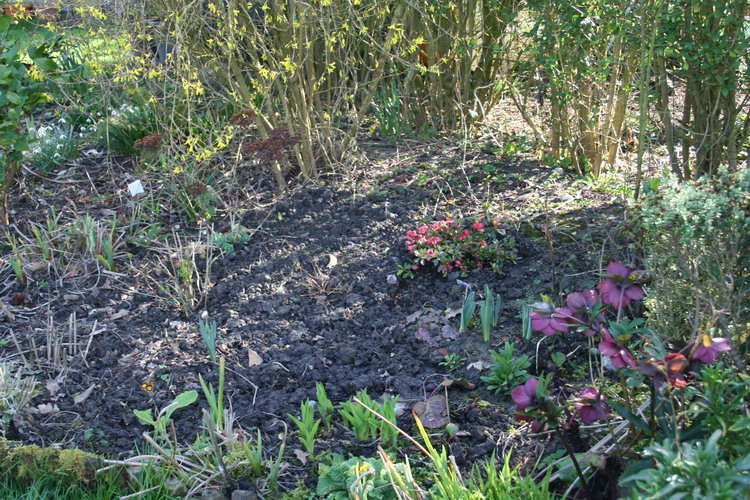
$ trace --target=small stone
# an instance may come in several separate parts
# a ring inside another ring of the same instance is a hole
[[[184,497],[187,493],[187,487],[184,482],[180,480],[175,478],[171,478],[166,481],[165,486],[167,490],[171,496],[180,497]]]
[[[358,355],[357,350],[351,347],[345,346],[340,348],[338,352],[338,356],[341,361],[347,364],[350,364],[354,362]]]
[[[389,285],[393,285],[397,284],[398,280],[397,276],[393,274],[391,274],[387,276],[387,282]]]
[[[246,490],[239,490],[239,489],[232,492],[231,500],[257,500],[257,495],[254,491]]]
[[[351,307],[355,307],[364,304],[366,301],[364,297],[356,293],[352,293],[347,296],[345,300],[347,306]]]
[[[203,491],[201,498],[203,500],[227,500],[226,496],[218,489],[208,489]]]

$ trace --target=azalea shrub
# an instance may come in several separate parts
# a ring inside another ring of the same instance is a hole
[[[714,368],[723,353],[732,350],[728,339],[714,336],[708,331],[699,331],[687,342],[668,351],[655,333],[644,327],[644,318],[630,318],[627,313],[632,303],[645,297],[644,284],[645,272],[617,262],[611,262],[597,288],[569,294],[564,307],[555,307],[550,299],[532,305],[530,316],[532,329],[550,337],[562,334],[580,335],[594,346],[600,355],[602,364],[617,373],[619,382],[616,398],[612,397],[612,381],[602,377],[592,386],[585,387],[575,396],[561,404],[558,397],[549,396],[550,375],[531,378],[511,391],[518,419],[530,422],[532,433],[549,429],[557,433],[559,439],[568,452],[584,489],[587,483],[582,466],[578,462],[562,430],[577,429],[576,419],[584,423],[603,422],[612,433],[610,419],[613,412],[630,422],[635,439],[626,440],[613,451],[622,462],[638,449],[639,438],[648,440],[642,446],[665,439],[687,439],[688,435],[699,439],[717,428],[727,437],[750,425],[750,418],[745,414],[746,378],[724,388],[715,383],[722,369]],[[604,467],[605,457],[595,467]],[[732,412],[739,415],[732,423],[731,416]],[[603,395],[605,388],[609,391],[610,399]],[[723,424],[716,424],[717,417],[723,419]],[[733,408],[726,408],[732,401],[736,403]],[[637,405],[645,397],[647,402]]]
[[[434,266],[444,277],[453,272],[458,272],[463,276],[467,276],[469,272],[487,268],[499,273],[506,262],[516,263],[518,256],[515,239],[507,235],[505,230],[498,221],[477,220],[465,222],[449,217],[422,226],[415,230],[411,230],[406,233],[406,249],[412,257],[407,263],[400,266],[397,274],[406,278],[412,278],[414,271],[426,266]]]

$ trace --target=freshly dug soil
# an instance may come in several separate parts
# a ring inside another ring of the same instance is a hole
[[[301,184],[281,196],[263,188],[239,221],[245,228],[258,229],[247,242],[213,262],[206,312],[218,324],[218,353],[226,359],[226,395],[242,429],[260,428],[273,446],[289,414],[298,415],[301,401],[315,398],[315,382],[322,382],[333,403],[345,401],[365,386],[372,398],[397,394],[404,406],[399,425],[412,432],[411,405],[427,397],[446,378],[464,377],[475,389],[450,388],[451,418],[462,432],[450,444],[460,466],[515,448],[516,462],[535,461],[538,444],[511,430],[518,427],[509,395],[490,393],[481,379],[491,362],[489,349],[500,349],[507,341],[532,357],[531,373],[554,370],[546,344],[537,350],[538,334],[528,341],[521,338],[520,306],[553,293],[551,252],[545,234],[549,228],[555,257],[555,285],[564,293],[594,284],[601,264],[621,256],[612,234],[623,215],[615,195],[595,191],[568,175],[529,161],[512,163],[490,152],[465,152],[437,142],[404,150],[374,142],[367,149],[367,168],[329,185]],[[96,279],[37,270],[25,286],[6,273],[3,301],[14,319],[4,323],[2,358],[21,361],[10,329],[45,388],[32,404],[42,410],[11,427],[8,437],[39,444],[64,443],[106,453],[129,454],[146,429],[132,410],[164,407],[183,391],[200,388],[198,375],[216,386],[219,367],[210,361],[198,327],[199,312],[185,316],[155,284],[164,276],[136,274],[136,269],[153,274],[155,254],[130,244],[130,266],[117,273],[99,273]],[[421,269],[413,279],[387,280],[407,258],[404,234],[429,218],[485,216],[487,210],[518,243],[519,263],[505,265],[502,276],[487,270],[444,278],[433,269]],[[17,201],[15,217],[20,231],[45,218],[51,204],[63,218],[84,210],[90,214],[115,213],[129,203],[120,186],[112,186],[112,169],[128,170],[129,166],[79,165],[68,172],[71,186],[42,179]],[[489,344],[483,342],[479,328],[457,336],[459,318],[445,311],[460,309],[467,288],[459,280],[481,293],[485,283],[503,298],[502,312]],[[201,432],[203,396],[198,403],[174,413],[177,440],[190,443]],[[319,449],[372,453],[375,444],[357,442],[349,429],[339,426],[318,441]],[[47,358],[47,337],[53,329],[68,343],[74,325],[80,347],[56,367]],[[439,364],[447,353],[457,353],[465,360],[454,374]],[[553,349],[568,354],[579,341],[560,339]],[[92,190],[105,191],[108,187],[120,195],[92,201]],[[41,204],[35,201],[46,188],[57,190]],[[228,232],[230,221],[220,217],[215,228]],[[555,384],[565,391],[566,374],[561,371]],[[570,365],[586,356],[582,350],[569,359]],[[18,293],[26,296],[20,305],[10,305]],[[179,228],[197,237],[200,227]],[[164,224],[177,224],[172,214]],[[294,437],[289,447],[301,447]]]

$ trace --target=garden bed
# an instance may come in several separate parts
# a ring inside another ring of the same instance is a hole
[[[321,381],[333,403],[341,403],[366,386],[370,397],[399,396],[399,426],[414,434],[411,406],[427,397],[445,379],[467,379],[448,391],[452,420],[460,431],[448,444],[459,466],[467,467],[481,459],[514,451],[513,463],[533,463],[541,453],[554,452],[523,436],[508,394],[495,395],[481,379],[491,364],[489,349],[500,350],[506,342],[532,357],[531,374],[557,370],[559,390],[572,393],[576,366],[584,364],[586,353],[571,354],[567,365],[556,368],[550,357],[552,352],[572,353],[562,338],[551,349],[536,347],[537,338],[522,339],[520,308],[552,290],[550,253],[545,231],[549,226],[555,251],[557,284],[566,292],[596,283],[601,261],[621,257],[612,232],[623,218],[615,195],[586,188],[566,173],[528,161],[510,161],[490,151],[468,151],[439,141],[400,149],[375,141],[366,147],[367,160],[353,175],[330,184],[300,183],[281,196],[257,177],[252,199],[231,209],[242,218],[231,222],[220,214],[213,223],[217,233],[227,233],[239,222],[252,236],[214,261],[205,316],[218,324],[217,350],[226,360],[226,396],[241,428],[262,430],[267,446],[276,448],[287,414],[298,415],[301,401],[315,398],[315,384]],[[8,267],[4,276],[6,312],[3,359],[21,362],[23,358],[46,388],[31,403],[37,412],[12,424],[7,437],[44,445],[58,443],[121,457],[131,455],[146,428],[133,411],[164,407],[183,391],[200,390],[199,376],[216,385],[219,367],[210,360],[198,326],[203,307],[187,316],[171,299],[167,276],[159,274],[156,261],[165,254],[129,243],[127,263],[110,272],[81,267],[54,270],[40,266],[30,271],[26,285],[18,282]],[[389,278],[407,258],[404,235],[427,219],[486,217],[487,211],[517,243],[519,262],[505,264],[502,276],[487,270],[444,277],[431,268],[419,269],[413,279]],[[32,222],[43,224],[53,206],[62,221],[83,212],[98,216],[129,213],[133,204],[124,188],[132,165],[100,158],[84,159],[52,179],[29,177],[15,206],[16,230],[28,234]],[[468,286],[480,293],[486,284],[503,299],[499,323],[486,344],[477,326],[459,335],[457,317]],[[374,456],[376,443],[358,441],[347,427],[338,425],[318,438],[317,449]],[[202,428],[201,403],[174,412],[176,440],[191,443]],[[166,213],[160,222],[183,235],[185,241],[199,241],[206,225],[183,225]],[[303,460],[290,458],[283,483],[290,488],[309,475]],[[50,332],[58,336],[61,353],[51,358]],[[456,353],[457,364],[445,365],[446,355]],[[419,340],[419,327],[434,332]],[[287,448],[303,448],[293,436]]]

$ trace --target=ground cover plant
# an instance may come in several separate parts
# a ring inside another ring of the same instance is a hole
[[[0,241],[0,489],[3,498],[322,498],[445,499],[746,497],[750,486],[748,351],[748,137],[747,22],[743,8],[702,2],[576,2],[399,2],[185,2],[117,1],[27,5],[10,1],[0,16],[0,132],[5,216]]]

